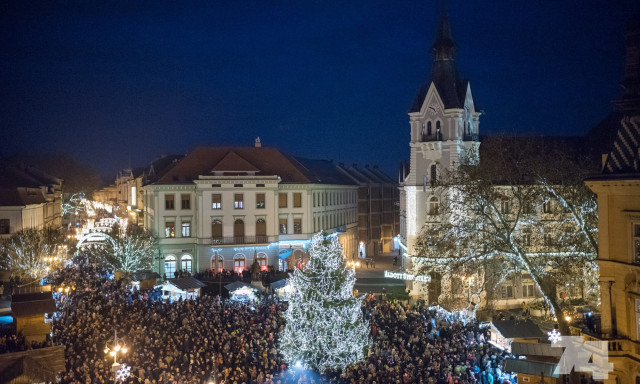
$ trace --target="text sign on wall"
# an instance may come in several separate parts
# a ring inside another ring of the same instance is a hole
[[[384,277],[387,278],[397,279],[411,281],[425,282],[428,283],[432,280],[430,276],[418,276],[410,274],[404,273],[392,272],[384,270]]]

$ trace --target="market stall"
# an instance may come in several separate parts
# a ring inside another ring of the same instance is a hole
[[[254,302],[258,300],[256,293],[259,289],[257,287],[238,281],[225,285],[225,287],[229,292],[229,296],[232,301],[246,302]]]
[[[162,288],[162,298],[172,301],[179,300],[194,299],[201,296],[201,288],[205,286],[206,284],[192,277],[186,277],[182,278],[165,281],[161,286]]]

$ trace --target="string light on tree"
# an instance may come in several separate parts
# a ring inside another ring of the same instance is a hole
[[[285,360],[290,366],[313,369],[321,372],[328,368],[335,369],[343,369],[362,360],[370,344],[369,334],[370,328],[368,322],[362,318],[361,305],[362,297],[354,297],[355,272],[353,268],[348,268],[340,244],[335,236],[324,237],[320,232],[312,238],[309,247],[310,258],[304,269],[296,269],[290,279],[293,291],[289,299],[289,306],[284,315],[286,323],[280,339],[280,348]]]

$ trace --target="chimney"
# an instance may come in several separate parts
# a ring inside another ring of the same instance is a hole
[[[255,139],[254,146],[256,148],[261,148],[261,144],[260,137],[258,137]]]

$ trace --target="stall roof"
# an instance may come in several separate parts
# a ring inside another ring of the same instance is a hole
[[[555,357],[560,358],[563,352],[563,348],[559,346],[555,348],[552,344],[544,343],[535,343],[513,342],[511,345],[511,350],[512,354],[517,355],[538,356],[542,356]]]
[[[29,316],[47,313],[52,313],[56,311],[55,301],[53,300],[51,292],[45,292],[41,293],[37,293],[18,295],[12,295],[11,310],[13,315],[18,317],[25,316]]]
[[[254,290],[258,290],[257,289],[256,287],[249,284],[244,283],[240,281],[236,281],[236,282],[231,283],[224,286],[229,292],[232,292],[244,287],[247,287]]]
[[[170,284],[176,287],[181,290],[185,291],[204,287],[206,284],[198,280],[193,277],[183,277],[185,278],[180,278],[169,281]]]
[[[279,289],[284,287],[288,284],[288,280],[286,279],[282,279],[271,283],[270,285],[272,289]]]
[[[56,373],[65,371],[64,346],[55,346],[53,347],[43,348],[4,354],[0,355],[0,382],[8,382],[16,378],[23,376],[29,377],[32,381],[37,382],[49,381],[54,382],[56,378]]]
[[[504,320],[492,322],[493,326],[498,330],[503,337],[508,338],[543,338],[544,335],[537,325],[529,319],[525,320]]]
[[[504,371],[538,376],[544,374],[545,377],[552,377],[557,378],[560,376],[554,372],[558,364],[527,360],[507,358],[504,364]]]

